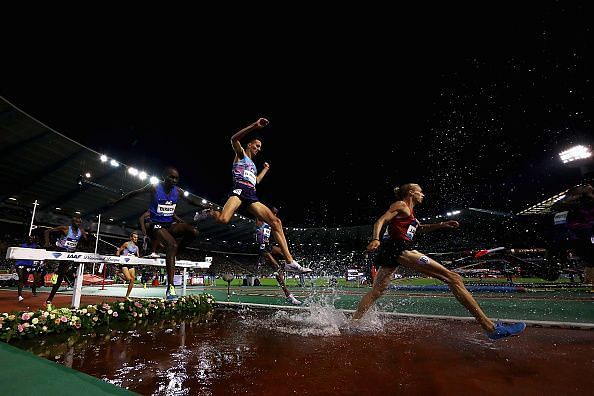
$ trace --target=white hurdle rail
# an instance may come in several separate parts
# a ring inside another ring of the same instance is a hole
[[[83,252],[68,252],[50,251],[43,249],[37,249],[17,247],[9,247],[5,258],[15,260],[45,260],[72,261],[77,263],[81,263],[78,268],[77,276],[73,292],[72,307],[79,308],[82,289],[82,280],[84,272],[84,263],[105,263],[116,264],[145,265],[165,267],[166,263],[164,258],[140,258],[133,256],[114,256]],[[176,260],[176,267],[183,267],[182,295],[186,296],[187,268],[202,269],[210,268],[212,262],[197,262],[185,260]]]

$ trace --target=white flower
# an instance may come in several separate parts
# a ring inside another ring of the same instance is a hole
[[[32,320],[32,324],[37,324],[39,321],[39,319],[37,318],[33,318]]]
[[[55,314],[51,314],[49,315],[50,319],[55,319],[56,315]]]
[[[43,326],[42,329],[43,332],[47,332],[48,329],[47,326]]]
[[[108,310],[107,314],[108,312],[108,315],[110,315],[114,312],[111,310],[112,309]]]
[[[85,308],[84,308],[80,311],[84,314],[86,314],[87,313],[87,309]]]

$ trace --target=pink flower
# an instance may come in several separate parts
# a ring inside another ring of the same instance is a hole
[[[81,324],[80,323],[76,323],[75,326],[78,330],[81,326]]]
[[[65,316],[62,316],[60,319],[61,322],[67,322],[68,320],[69,319]]]
[[[26,321],[30,319],[30,315],[27,313],[23,313],[21,319],[24,321]]]
[[[18,330],[19,332],[23,332],[24,328],[20,323],[18,326]]]
[[[113,314],[114,317],[118,317],[118,312],[116,311],[114,311]]]
[[[138,314],[135,312],[133,312],[133,317],[137,317]]]

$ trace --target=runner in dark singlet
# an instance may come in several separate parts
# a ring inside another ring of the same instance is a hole
[[[373,230],[373,238],[367,247],[367,251],[377,251],[376,263],[380,266],[372,290],[363,297],[353,317],[354,321],[360,319],[383,293],[390,283],[397,266],[402,265],[444,282],[449,286],[457,300],[473,315],[486,332],[489,338],[496,339],[519,334],[524,330],[526,325],[521,322],[514,324],[506,324],[501,322],[493,323],[484,313],[478,304],[465,287],[460,275],[447,269],[437,262],[420,252],[414,249],[414,239],[417,232],[429,232],[439,229],[460,227],[458,222],[453,220],[443,222],[436,224],[421,225],[415,217],[414,212],[415,205],[422,203],[424,196],[421,188],[418,184],[410,183],[394,188],[396,200],[382,216],[375,222]],[[381,242],[380,235],[386,223],[388,223],[389,237]]]

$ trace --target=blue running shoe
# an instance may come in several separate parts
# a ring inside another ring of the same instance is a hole
[[[176,294],[175,289],[173,285],[171,285],[167,287],[166,294],[166,299],[169,301],[173,301],[178,299],[178,297]]]
[[[513,324],[506,324],[501,321],[496,322],[496,327],[495,331],[487,335],[491,339],[496,340],[510,336],[515,336],[520,334],[526,327],[526,323],[520,322]]]

